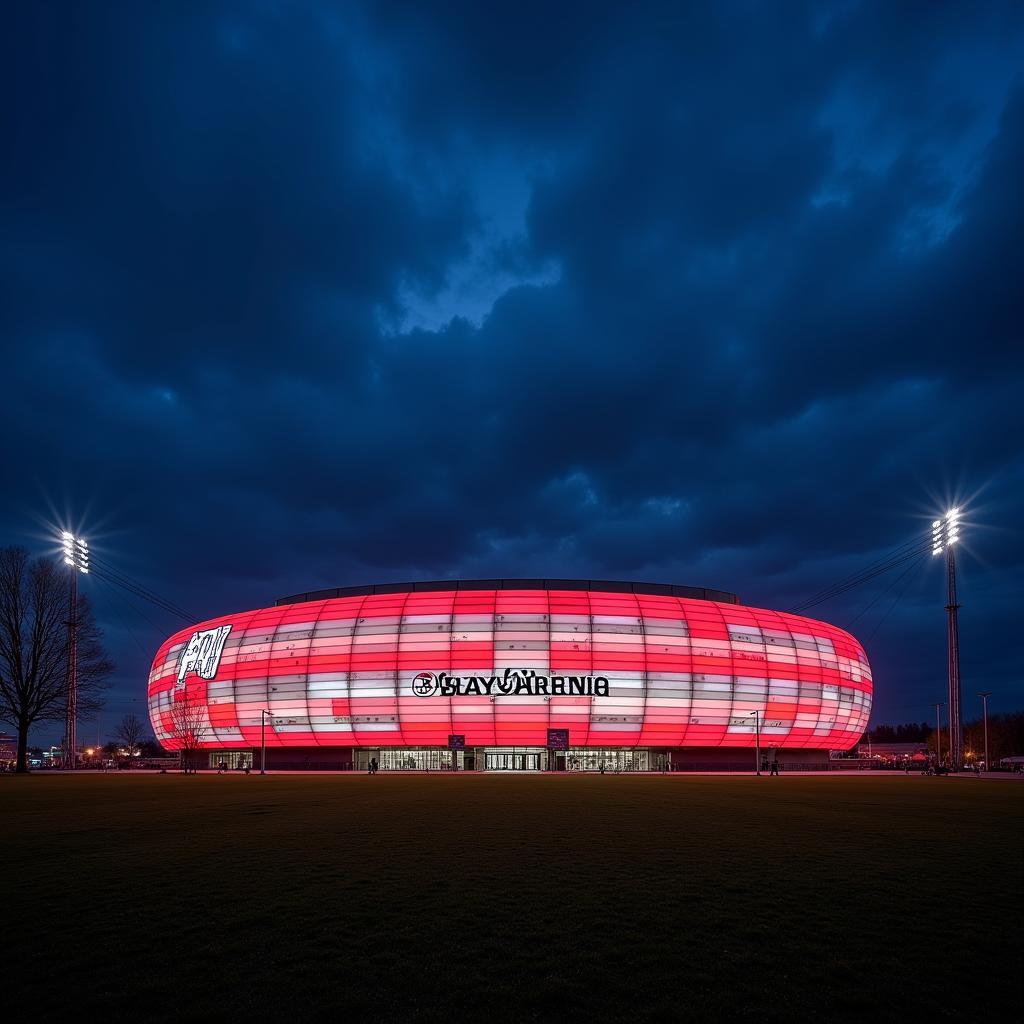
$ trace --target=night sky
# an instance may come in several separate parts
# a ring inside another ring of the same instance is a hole
[[[315,588],[414,579],[551,576],[670,582],[736,591],[746,603],[785,609],[928,530],[934,515],[955,502],[966,508],[961,570],[965,718],[980,714],[976,690],[992,689],[992,711],[1024,706],[1020,645],[1024,420],[1021,243],[1024,233],[1024,4],[726,3],[646,5],[258,3],[234,3],[18,4],[7,7],[0,39],[4,155],[0,163],[0,341],[3,351],[0,541],[54,554],[53,528],[81,530],[99,558],[202,619]],[[876,677],[875,722],[927,720],[946,693],[942,560],[925,559],[896,584],[901,568],[808,613],[850,629],[866,644]],[[146,674],[159,641],[184,623],[91,577],[86,584],[119,665],[102,732],[129,710],[143,715]]]

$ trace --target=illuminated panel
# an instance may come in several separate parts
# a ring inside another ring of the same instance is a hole
[[[398,593],[370,595],[363,602],[352,640],[350,687],[350,708],[356,746],[405,746],[399,717],[398,638],[404,605],[408,595]]]
[[[493,672],[502,677],[505,670],[550,677],[549,645],[550,641],[548,595],[546,591],[514,591],[500,590],[495,593]],[[546,743],[549,720],[549,695],[510,695],[500,694],[493,697],[495,740],[497,745],[526,746]],[[484,666],[483,671],[490,675],[489,667]]]
[[[453,622],[455,592],[425,592],[408,594],[403,605],[398,642],[398,704],[402,745],[413,747],[446,746],[448,734],[467,730],[454,728],[454,718],[466,718],[460,702],[440,697],[421,698],[412,694],[411,685],[414,676],[423,670],[452,672]]]
[[[451,675],[466,676],[489,671],[494,664],[495,654],[495,591],[464,591],[453,594],[450,658]],[[465,735],[467,745],[496,745],[495,712],[494,703],[486,696],[468,695],[449,701],[445,698],[437,698],[443,707],[450,706],[452,733]]]
[[[549,647],[550,668],[552,677],[568,678],[593,675],[593,633],[590,601],[587,592],[569,592],[553,591],[548,594],[550,632]],[[592,698],[587,695],[552,696],[549,708],[550,728],[569,729],[569,746],[583,746],[588,743]]]
[[[308,663],[308,700],[311,728],[320,746],[351,746],[355,743],[352,719],[350,685],[353,638],[364,598],[358,597],[323,602],[316,617],[310,644]]]
[[[637,597],[628,593],[590,592],[593,637],[592,642],[594,671],[609,678],[609,696],[594,696],[591,709],[588,745],[608,746],[634,746],[638,743],[644,715],[645,691],[645,652],[642,619]]]
[[[549,728],[568,729],[570,747],[752,747],[757,713],[765,746],[848,750],[865,729],[871,706],[871,672],[862,648],[849,634],[825,623],[780,612],[674,596],[581,590],[495,589],[380,593],[283,605],[210,620],[174,634],[159,648],[149,677],[148,706],[156,736],[169,749],[179,746],[175,711],[185,702],[200,709],[201,745],[211,748],[259,745],[262,710],[267,712],[266,744],[278,747],[445,747],[449,734],[464,734],[467,746],[545,746]],[[455,679],[463,689],[446,695],[440,686]],[[414,680],[425,673],[430,683],[420,696]]]
[[[652,595],[637,595],[643,622],[646,674],[646,699],[643,725],[639,739],[640,746],[675,747],[681,745],[691,713],[693,691],[689,625],[678,599]]]

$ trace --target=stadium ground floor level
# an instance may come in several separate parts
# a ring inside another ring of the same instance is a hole
[[[368,771],[372,760],[376,760],[380,771],[450,771],[533,772],[556,771],[577,772],[752,771],[756,765],[755,749],[718,748],[582,747],[559,750],[527,746],[492,746],[452,751],[443,747],[319,748],[267,748],[266,768],[278,771],[343,770]],[[778,760],[781,770],[815,770],[828,768],[830,759],[828,750],[791,749],[762,746],[762,763]],[[216,768],[223,764],[229,770],[260,767],[261,749],[257,748],[206,751],[201,754],[203,767]]]

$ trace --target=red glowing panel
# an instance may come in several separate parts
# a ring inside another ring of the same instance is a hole
[[[149,710],[155,732],[166,748],[181,747],[175,724],[184,705],[200,714],[201,746],[211,749],[259,745],[262,710],[267,712],[266,740],[269,747],[446,747],[449,734],[465,735],[466,746],[545,746],[549,729],[568,729],[570,747],[753,747],[758,718],[764,743],[785,748],[848,749],[857,742],[870,717],[872,677],[863,649],[852,636],[826,623],[796,615],[684,597],[585,590],[500,589],[397,592],[338,598],[285,605],[213,619],[174,634],[158,650],[149,679]]]

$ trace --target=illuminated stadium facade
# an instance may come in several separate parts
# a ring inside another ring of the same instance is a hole
[[[387,769],[568,770],[751,769],[758,725],[763,754],[786,765],[809,767],[855,745],[866,727],[872,700],[871,672],[862,647],[850,634],[825,623],[797,615],[742,606],[732,594],[677,586],[565,580],[490,580],[389,585],[324,591],[282,599],[275,606],[212,619],[177,632],[159,648],[149,678],[148,707],[157,738],[168,749],[185,749],[204,766],[258,764],[263,739],[269,768],[367,768],[372,758]]]

